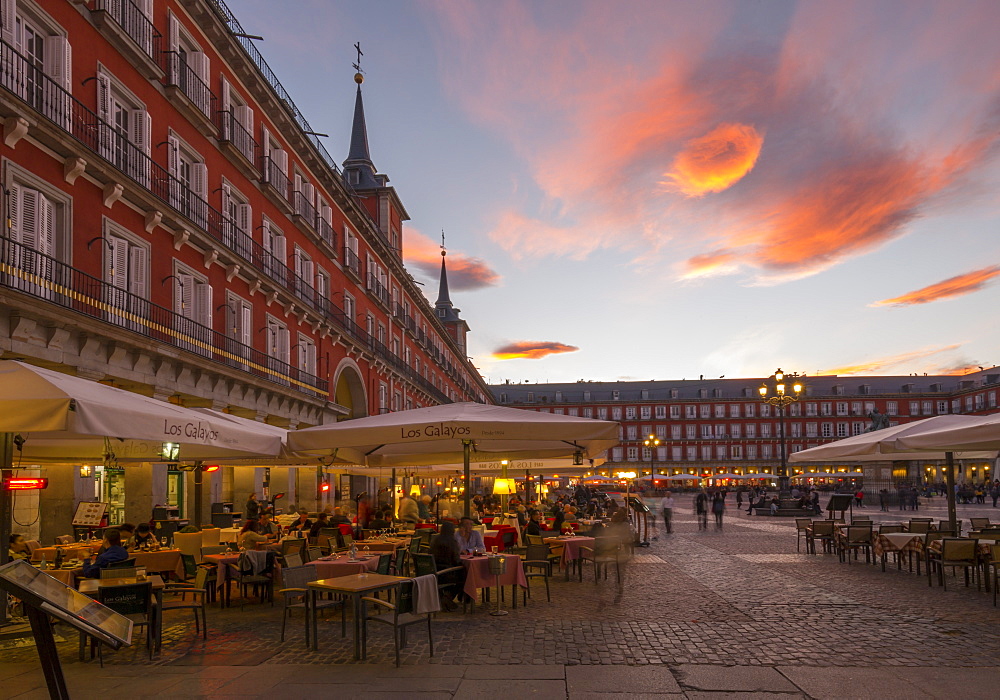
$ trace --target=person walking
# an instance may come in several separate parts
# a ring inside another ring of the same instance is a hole
[[[672,533],[672,512],[674,505],[674,500],[670,491],[667,491],[661,501],[660,505],[665,526],[667,535]]]
[[[699,531],[703,530],[707,530],[707,524],[708,506],[709,500],[706,492],[703,488],[696,496],[694,500],[695,512],[698,522]]]
[[[717,491],[713,497],[712,506],[712,510],[715,517],[715,522],[716,530],[722,530],[723,526],[723,516],[725,509],[725,501],[726,495],[725,491]]]
[[[255,492],[252,492],[249,496],[244,509],[245,510],[244,515],[245,519],[251,521],[255,524],[258,519],[260,511],[260,504],[257,500],[257,496]]]
[[[992,507],[996,508],[997,506],[998,499],[1000,499],[1000,480],[995,480],[992,485],[990,492],[990,495],[992,499]]]
[[[742,510],[743,496],[743,487],[738,487],[736,494],[736,503],[738,510]]]

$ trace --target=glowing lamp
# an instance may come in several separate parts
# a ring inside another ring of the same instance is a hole
[[[48,484],[48,478],[42,477],[12,477],[2,480],[2,488],[9,491],[20,490],[36,490],[45,489]]]
[[[493,487],[493,495],[508,495],[516,493],[516,487],[514,479],[502,477],[495,479]]]
[[[322,484],[321,482],[319,489],[321,493],[324,493],[329,492],[330,488],[330,483],[326,481],[325,480]]]
[[[410,491],[410,496],[421,496],[421,487],[416,484],[412,484]]]
[[[87,478],[92,476],[92,468],[88,465],[81,465],[79,469],[79,475],[83,478]]]
[[[217,471],[220,469],[220,465],[206,465],[202,467],[203,472],[208,473],[212,473]]]

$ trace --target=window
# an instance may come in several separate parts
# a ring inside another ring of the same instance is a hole
[[[751,460],[757,460],[757,445],[746,445],[746,459]]]
[[[378,391],[378,407],[379,413],[388,413],[388,386],[380,381]]]
[[[746,418],[755,418],[755,405],[749,403],[744,405],[744,413]]]
[[[622,448],[617,447],[612,449],[611,454],[612,452],[612,461],[617,462],[622,461]]]
[[[817,403],[806,403],[806,416],[812,417],[817,415]]]
[[[728,449],[726,445],[716,445],[716,459],[721,460],[728,460]]]
[[[771,423],[760,423],[760,438],[771,438]]]
[[[741,445],[732,445],[731,448],[731,459],[738,460],[743,458],[743,449]]]
[[[699,398],[703,399],[708,398],[708,390],[706,389],[699,389],[698,392],[698,398]]]
[[[671,425],[671,439],[675,440],[679,440],[681,437],[681,425]]]
[[[574,416],[578,416],[579,414],[579,409],[575,407],[572,407],[567,409],[567,415]]]
[[[669,408],[670,419],[677,420],[681,418],[681,407],[678,405],[671,405]]]
[[[262,142],[263,164],[262,180],[276,191],[286,201],[289,197],[289,182],[288,171],[289,167],[288,154],[277,140],[272,137],[270,131],[262,124]]]
[[[995,408],[997,405],[997,393],[994,391],[988,393],[987,398],[988,408]]]
[[[801,415],[801,406],[797,403],[792,403],[788,408],[788,414],[791,416],[797,417]]]
[[[724,418],[726,414],[726,405],[714,405],[714,416],[717,418]]]
[[[712,445],[703,445],[701,448],[701,457],[703,461],[710,461],[712,458]]]
[[[641,419],[647,420],[651,418],[651,408],[648,406],[640,406],[640,415]]]
[[[771,413],[771,406],[768,404],[764,404],[760,406],[759,417],[769,417]]]
[[[229,291],[227,295],[226,310],[226,335],[229,340],[227,351],[236,358],[246,360],[250,359],[253,341],[253,309],[249,302]],[[245,370],[249,368],[246,362],[241,362],[237,359],[229,358],[229,362],[241,367]]]
[[[756,424],[752,423],[749,423],[744,426],[745,428],[745,434],[748,439],[752,439],[756,438]]]
[[[673,446],[675,447],[671,447],[671,461],[681,461],[683,452],[682,448],[678,446]]]
[[[656,436],[662,440],[666,438],[667,431],[665,425],[657,425],[655,429]]]
[[[170,204],[201,228],[206,230],[208,223],[208,211],[207,207],[208,185],[207,167],[200,155],[191,148],[174,134],[170,133],[167,138],[168,150],[168,169],[170,176]]]
[[[636,407],[625,407],[625,417],[627,420],[636,419]]]
[[[221,140],[230,142],[248,161],[255,164],[255,156],[256,144],[252,135],[254,133],[253,110],[238,92],[234,90],[226,77],[221,78],[221,106],[220,110],[221,132]]]
[[[343,295],[344,299],[343,306],[344,313],[346,318],[350,324],[355,324],[355,320],[356,306],[354,297],[345,291]],[[418,373],[419,371],[419,365],[418,367]]]
[[[709,439],[713,437],[712,426],[708,424],[701,424],[701,439]]]
[[[592,418],[593,416],[593,409],[590,407],[587,407],[583,408],[583,417],[588,418]]]
[[[591,392],[589,391],[584,391],[583,394],[583,401],[590,401],[591,399]]]
[[[628,425],[627,428],[627,440],[637,440],[637,427],[634,425]]]
[[[601,407],[597,409],[598,419],[602,420],[606,420],[608,416],[608,411],[606,407]]]
[[[143,320],[148,319],[149,275],[149,249],[146,244],[106,218],[104,228],[104,260],[105,280],[112,286],[104,296],[109,308],[105,313],[106,320],[138,332],[146,333],[147,327]]]
[[[661,405],[655,407],[655,415],[656,419],[666,419],[666,407]]]
[[[641,449],[641,459],[644,461],[651,461],[652,457],[652,450],[646,446]]]
[[[825,422],[821,424],[821,433],[822,437],[826,438],[833,437],[833,427],[831,423]]]
[[[821,416],[828,416],[832,415],[832,406],[830,402],[824,402],[820,404]]]
[[[947,401],[937,401],[937,414],[948,414],[948,406]]]
[[[818,433],[817,432],[818,427],[816,423],[806,423],[806,437],[813,438],[817,437]]]
[[[626,447],[627,461],[637,461],[638,457],[638,447]]]
[[[886,411],[887,415],[893,416],[898,415],[898,403],[895,401],[888,401],[886,404]]]
[[[848,437],[849,433],[849,423],[837,423],[837,437],[839,438]]]
[[[12,0],[4,0],[2,39],[21,55],[11,55],[9,59],[13,65],[3,67],[2,83],[38,111],[43,113],[66,130],[71,127],[72,101],[64,91],[72,92],[71,70],[72,52],[64,31],[49,15],[33,4],[20,4]]]
[[[305,178],[307,177],[296,169],[293,176],[293,207],[294,213],[302,218],[308,226],[315,227],[316,215],[315,203],[316,197],[316,189],[314,185]]]
[[[760,453],[762,459],[767,460],[772,458],[772,445],[768,444],[761,445]]]
[[[562,403],[563,401],[563,395],[561,391],[556,391],[554,395],[554,401],[558,403]]]
[[[844,402],[838,402],[836,405],[836,414],[839,416],[848,416],[848,403]]]
[[[669,392],[669,397],[672,399],[677,399],[679,396],[679,390],[675,389],[670,389]]]
[[[213,290],[205,278],[185,266],[175,264],[175,311],[178,315],[176,322],[176,329],[180,335],[178,342],[180,347],[205,355],[210,355],[213,347]]]
[[[919,414],[919,402],[913,401],[909,403],[909,415],[914,416]]]
[[[731,424],[730,427],[730,436],[733,438],[741,438],[742,426],[739,424]]]
[[[731,418],[740,418],[740,404],[732,404],[729,408],[729,413]]]
[[[865,424],[862,422],[853,422],[852,425],[852,435],[858,435],[862,434],[865,430]]]
[[[98,148],[100,154],[132,179],[144,185],[148,185],[150,174],[149,166],[150,140],[150,117],[143,103],[119,81],[101,67],[96,79],[98,115],[104,124],[99,125]]]
[[[928,416],[933,415],[933,403],[930,401],[923,401],[921,404],[921,411],[923,415]]]
[[[621,407],[612,407],[612,420],[616,421],[621,420],[622,416],[622,411]],[[605,408],[601,410],[606,410]]]
[[[699,408],[699,416],[703,419],[707,419],[711,417],[711,406],[707,404],[702,404]]]
[[[231,184],[224,181],[221,188],[223,221],[222,226],[224,244],[247,261],[253,260],[252,230],[252,210],[247,198],[233,188]]]
[[[791,437],[796,438],[802,437],[802,427],[801,423],[790,423],[790,433]]]
[[[610,393],[612,393],[612,401],[616,401],[620,400],[620,391],[616,390],[614,390]]]
[[[317,356],[316,345],[312,339],[300,333],[297,340],[297,367],[300,372],[303,372],[311,377],[316,375],[316,362]],[[309,381],[308,378],[299,377],[300,381]]]
[[[852,402],[851,407],[851,411],[852,415],[856,416],[863,415],[863,410],[861,402]]]
[[[301,298],[309,302],[313,301],[314,296],[312,286],[314,275],[315,266],[311,258],[307,253],[295,245],[293,255],[293,262],[295,277],[295,283],[294,288],[297,295]]]
[[[287,286],[287,242],[283,232],[274,225],[269,219],[265,218],[262,223],[262,246],[264,250],[264,270],[270,277],[283,285]]]
[[[697,426],[693,424],[689,424],[685,426],[685,433],[686,439],[695,439],[697,436]]]
[[[644,400],[649,400],[650,396],[649,390],[645,389],[641,389],[643,390],[640,390],[640,399],[646,401]]]
[[[685,417],[688,419],[693,419],[697,418],[697,406],[693,405],[685,405]]]
[[[10,232],[11,246],[4,246],[4,262],[14,268],[19,274],[4,274],[3,279],[12,287],[41,298],[52,298],[52,288],[44,282],[54,278],[53,257],[57,256],[57,231],[60,227],[59,208],[54,200],[40,190],[20,184],[14,184],[9,189],[11,193],[8,201],[11,228]]]
[[[690,446],[686,448],[686,455],[688,461],[693,461],[697,460],[697,448],[694,446]]]
[[[212,118],[213,95],[208,85],[210,78],[210,61],[207,55],[180,24],[175,15],[171,13],[168,17],[168,85],[177,86],[205,116]]]

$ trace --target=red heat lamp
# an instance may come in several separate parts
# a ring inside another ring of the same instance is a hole
[[[330,489],[330,484],[327,482],[323,482],[320,486],[320,492],[323,493],[328,492]]]
[[[44,477],[12,477],[2,480],[2,488],[9,491],[22,490],[36,490],[45,489],[48,484],[48,478]]]
[[[212,473],[217,471],[220,469],[220,465],[206,465],[201,468],[204,473]]]

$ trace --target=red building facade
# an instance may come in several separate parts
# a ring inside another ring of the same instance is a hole
[[[5,358],[16,357],[186,405],[211,407],[290,428],[458,400],[490,401],[491,393],[465,355],[465,321],[447,323],[426,300],[402,264],[402,222],[408,218],[398,195],[370,161],[359,77],[348,161],[339,169],[283,87],[221,0],[3,0],[0,89],[5,226],[0,274],[0,348]]]

